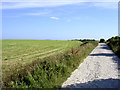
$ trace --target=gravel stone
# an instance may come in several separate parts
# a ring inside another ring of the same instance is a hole
[[[84,62],[80,64],[78,68],[73,72],[72,73],[70,77],[62,84],[62,88],[118,88],[118,61],[120,60],[110,49],[107,45],[103,43],[99,43],[98,45],[84,61]]]

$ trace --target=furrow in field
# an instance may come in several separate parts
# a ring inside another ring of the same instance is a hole
[[[47,47],[47,48],[35,51],[23,54],[24,55],[19,55],[15,57],[10,57],[9,60],[14,59],[18,59],[16,58],[28,56],[33,54],[40,53],[50,50],[52,50],[51,47]],[[7,57],[2,57],[2,60],[5,60],[6,58]]]
[[[40,53],[34,54],[29,56],[23,57],[26,58],[30,58],[36,56],[45,54],[54,52],[55,51],[62,49],[63,48],[59,48],[55,49],[52,50],[48,51],[47,51]]]
[[[57,52],[52,51],[54,52],[47,54],[46,54],[42,56],[38,57],[40,58],[44,58],[55,54],[58,53],[58,51],[59,50],[59,53],[60,52],[63,52],[65,50],[63,49],[58,49],[58,50],[56,50]]]
[[[35,57],[33,56],[45,55],[49,53],[51,53],[58,50],[63,49],[61,48],[58,48],[48,51],[40,53],[35,54],[28,56],[24,57],[20,57],[17,59],[16,60],[16,61],[20,60],[24,60],[25,59]],[[3,61],[3,63],[5,63],[10,62],[8,63],[12,62],[13,64],[13,59],[9,60],[10,61],[6,60],[8,61]],[[14,61],[15,63],[15,60]]]

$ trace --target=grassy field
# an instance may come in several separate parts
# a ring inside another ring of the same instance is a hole
[[[47,51],[54,49],[61,48],[68,48],[74,46],[80,45],[80,42],[74,41],[75,42],[71,41],[62,41],[46,40],[3,40],[2,43],[2,51],[3,57],[2,55],[3,60],[7,60],[12,59],[19,57],[27,56],[31,54],[39,53]]]
[[[54,40],[2,40],[2,64],[3,76],[5,72],[9,72],[12,70],[10,69],[15,69],[30,63],[35,60],[38,59],[55,54],[58,52],[63,52],[68,50],[72,48],[73,47],[80,46],[78,45],[82,44],[82,42],[76,41],[62,41],[58,40],[60,41]]]
[[[59,88],[64,81],[69,77],[71,72],[76,69],[79,65],[84,59],[84,58],[88,56],[91,51],[97,46],[97,42],[95,41],[89,42],[85,43],[87,42],[82,43],[81,41],[58,41],[40,40],[3,40],[3,68],[3,87],[8,87],[27,88]]]

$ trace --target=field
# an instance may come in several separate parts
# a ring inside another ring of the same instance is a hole
[[[26,64],[30,63],[37,58],[41,58],[54,54],[58,52],[63,52],[61,51],[67,50],[73,47],[80,46],[78,45],[82,44],[82,42],[76,41],[66,41],[44,40],[3,40],[2,43],[2,60],[3,64],[2,69],[4,74],[4,72],[9,72],[12,68],[16,68],[22,65],[26,65]]]
[[[47,40],[3,40],[2,43],[2,64],[3,78],[2,76],[3,83],[3,87],[8,87],[27,88],[59,88],[64,81],[68,78],[71,72],[77,68],[79,64],[83,61],[85,57],[87,57],[92,50],[97,46],[97,42],[95,41],[82,42],[80,41],[67,41]]]

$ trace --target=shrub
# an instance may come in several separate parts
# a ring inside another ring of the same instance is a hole
[[[104,43],[106,41],[104,39],[100,39],[100,43]]]
[[[120,37],[118,36],[114,37],[113,37],[107,40],[107,43],[108,45],[119,58],[120,56]]]

